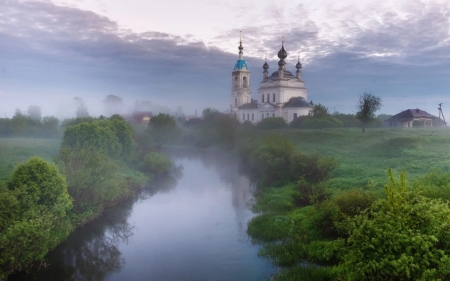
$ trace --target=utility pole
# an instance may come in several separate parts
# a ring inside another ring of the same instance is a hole
[[[442,114],[442,118],[444,122],[444,125],[447,126],[447,124],[446,124],[444,115],[442,111],[442,104],[444,103],[437,104],[439,105],[438,111],[439,109],[439,124],[440,122],[441,119],[440,118]]]

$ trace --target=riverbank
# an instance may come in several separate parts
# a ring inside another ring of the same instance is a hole
[[[411,237],[401,242],[395,233],[390,234],[393,239],[385,238],[375,248],[382,249],[391,243],[403,243],[398,252],[383,253],[381,258],[391,255],[391,259],[385,260],[384,267],[389,269],[373,273],[367,267],[352,273],[346,269],[356,265],[358,259],[374,266],[382,266],[375,254],[364,253],[359,259],[355,255],[360,254],[352,245],[358,241],[371,244],[362,233],[358,239],[353,235],[367,224],[372,223],[370,213],[383,217],[386,206],[404,206],[392,220],[399,221],[410,216],[409,211],[416,201],[424,202],[423,213],[427,213],[441,202],[450,199],[450,158],[448,158],[450,133],[445,129],[425,129],[370,129],[364,134],[355,129],[301,130],[286,129],[266,131],[253,129],[242,131],[240,154],[243,160],[250,163],[254,172],[261,172],[264,166],[251,164],[251,158],[264,151],[264,157],[260,159],[292,166],[295,160],[290,157],[283,158],[280,149],[274,154],[282,157],[271,158],[271,154],[275,149],[260,149],[264,145],[262,139],[268,136],[277,139],[274,143],[290,142],[298,151],[310,153],[315,152],[327,157],[333,157],[338,165],[332,172],[330,178],[316,183],[307,180],[281,181],[268,181],[264,178],[258,178],[263,181],[252,209],[259,215],[250,221],[248,231],[254,242],[264,245],[259,255],[272,259],[275,265],[282,267],[283,271],[275,276],[275,280],[349,280],[370,280],[361,276],[368,273],[377,280],[386,280],[395,276],[402,278],[404,271],[398,267],[400,255],[409,252],[405,249],[419,247]],[[404,270],[413,272],[418,277],[432,269],[436,274],[431,276],[446,276],[439,265],[426,265],[412,256],[411,260],[424,266],[418,271],[405,264]],[[397,227],[399,233],[411,231],[426,235],[428,230],[404,222],[405,228]],[[284,169],[278,175],[283,178],[291,177],[296,171]],[[450,249],[433,244],[432,249],[439,249],[450,255]],[[408,183],[398,177],[402,170],[406,170]],[[396,172],[389,178],[387,172],[390,167]],[[383,222],[388,226],[392,222],[388,220]],[[298,173],[304,173],[301,169],[297,169]],[[359,248],[363,249],[363,244],[359,244]],[[386,228],[384,233],[391,233]],[[443,212],[449,208],[445,205]],[[375,229],[372,235],[377,235]]]

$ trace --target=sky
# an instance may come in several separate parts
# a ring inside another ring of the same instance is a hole
[[[270,73],[277,70],[277,55],[283,35],[288,56],[286,69],[294,73],[298,55],[303,65],[302,76],[308,91],[308,100],[325,105],[330,112],[355,113],[359,95],[368,92],[380,97],[384,105],[378,113],[395,114],[407,109],[418,108],[438,116],[438,103],[443,103],[443,112],[450,116],[450,0],[388,0],[384,1],[362,0],[333,1],[329,0],[279,0],[275,1],[255,0],[163,0],[0,0],[0,117],[11,117],[18,108],[25,112],[29,105],[40,105],[44,116],[54,115],[60,118],[75,117],[74,97],[81,97],[92,115],[105,114],[101,102],[109,95],[120,96],[125,102],[124,114],[137,101],[147,101],[174,109],[181,106],[185,114],[193,114],[209,107],[224,111],[229,109],[231,101],[231,73],[238,56],[239,35],[241,30],[244,49],[244,57],[251,71],[251,88],[253,97],[257,99],[257,89],[263,77],[262,68],[266,54]]]

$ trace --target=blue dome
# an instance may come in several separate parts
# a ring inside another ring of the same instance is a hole
[[[248,67],[245,61],[246,60],[238,60],[236,64],[235,65],[234,70],[242,70],[243,68],[244,66],[246,71],[247,69],[248,71]]]

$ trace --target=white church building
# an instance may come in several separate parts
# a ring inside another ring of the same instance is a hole
[[[279,60],[278,64],[279,68],[269,76],[267,59],[263,66],[263,79],[258,90],[258,100],[253,100],[251,96],[250,81],[250,72],[246,63],[243,57],[243,51],[242,40],[240,40],[239,51],[239,59],[236,63],[232,73],[231,112],[237,116],[240,122],[249,121],[255,124],[265,118],[276,117],[282,117],[288,124],[299,116],[307,115],[312,107],[307,101],[307,90],[301,77],[301,70],[302,66],[299,60],[296,66],[297,69],[295,77],[291,72],[286,71],[286,64],[285,60],[288,54],[284,48],[284,40],[278,55]]]

